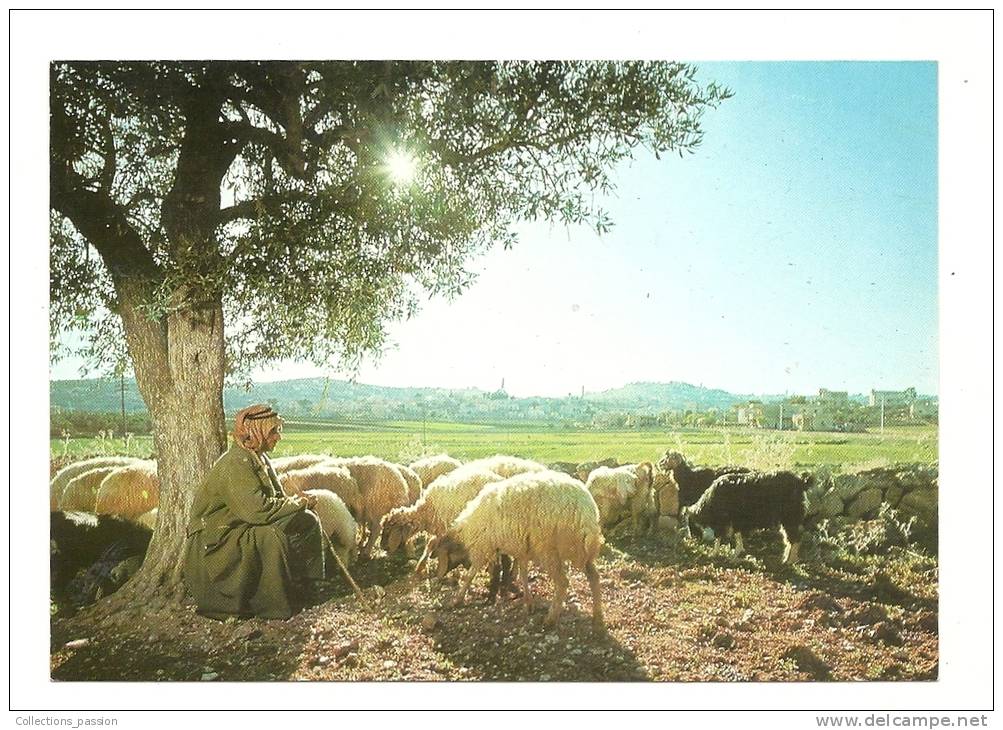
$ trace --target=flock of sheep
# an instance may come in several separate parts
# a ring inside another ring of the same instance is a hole
[[[403,549],[414,557],[419,534],[427,538],[418,566],[420,572],[436,559],[439,578],[460,565],[469,567],[451,603],[462,602],[473,578],[484,568],[493,569],[492,595],[519,575],[527,612],[531,601],[527,572],[531,561],[547,572],[556,590],[545,622],[550,626],[559,620],[568,586],[566,563],[586,573],[592,593],[593,625],[604,631],[598,572],[594,563],[603,543],[603,529],[628,518],[636,532],[686,526],[693,535],[731,540],[741,552],[743,531],[780,526],[785,538],[784,562],[797,560],[797,542],[805,518],[804,493],[810,482],[789,472],[760,473],[740,467],[705,469],[691,467],[679,452],[668,451],[655,466],[649,462],[616,466],[587,466],[569,474],[521,457],[498,455],[465,463],[444,454],[426,457],[405,466],[374,457],[337,457],[311,454],[276,458],[270,462],[286,495],[309,493],[317,497],[316,513],[342,563],[349,565],[360,555],[369,559],[378,542],[388,555]],[[154,462],[114,457],[77,462],[56,473],[50,485],[51,508],[66,513],[84,511],[154,526],[159,492]]]

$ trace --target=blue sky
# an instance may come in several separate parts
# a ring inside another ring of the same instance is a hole
[[[536,224],[520,226],[521,242],[513,251],[493,250],[475,263],[479,281],[455,302],[429,301],[414,320],[391,327],[392,349],[357,373],[359,381],[391,385],[497,388],[502,380],[514,395],[556,395],[617,387],[627,382],[680,380],[745,393],[811,393],[822,387],[860,392],[914,386],[923,393],[937,393],[937,71],[934,63],[699,63],[701,75],[729,86],[736,95],[704,117],[705,142],[695,155],[654,157],[643,153],[617,171],[617,193],[605,201],[616,227],[602,238],[585,229]],[[262,381],[321,374],[343,377],[338,371],[289,362],[256,373]],[[52,377],[76,377],[74,362],[54,367]]]

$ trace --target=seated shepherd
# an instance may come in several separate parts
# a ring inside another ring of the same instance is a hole
[[[266,454],[281,439],[282,419],[268,405],[256,405],[241,410],[236,415],[231,448],[218,459],[196,491],[191,521],[188,525],[184,575],[201,614],[216,618],[239,616],[282,619],[290,617],[304,605],[311,581],[325,579],[334,565],[329,543],[324,539],[318,518],[312,511],[314,497],[285,497]]]

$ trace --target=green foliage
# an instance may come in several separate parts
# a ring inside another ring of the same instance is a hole
[[[134,276],[144,283],[143,311],[157,321],[173,310],[224,306],[230,371],[245,375],[252,366],[289,357],[325,363],[337,358],[348,364],[383,347],[386,323],[411,317],[427,295],[456,296],[472,282],[469,259],[494,244],[514,245],[513,222],[542,218],[606,230],[612,225],[593,195],[611,190],[612,168],[640,146],[656,153],[694,151],[701,142],[700,116],[731,94],[715,84],[699,85],[692,65],[663,62],[60,62],[51,68],[52,249],[51,286],[53,332],[75,329],[88,333],[84,349],[94,363],[121,360],[118,318],[123,281]],[[417,161],[413,180],[394,180],[386,163],[396,153]]]

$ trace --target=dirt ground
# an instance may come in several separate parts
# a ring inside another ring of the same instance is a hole
[[[551,592],[549,578],[534,572],[531,587],[539,605],[526,618],[519,600],[485,606],[487,576],[478,578],[464,606],[444,607],[456,577],[441,583],[413,577],[414,559],[381,556],[352,569],[372,608],[367,612],[340,580],[316,604],[287,621],[237,620],[222,622],[197,616],[190,605],[157,610],[135,607],[103,618],[92,608],[70,618],[52,618],[51,671],[53,680],[185,681],[310,680],[357,681],[443,680],[534,681],[699,681],[934,680],[938,672],[937,560],[909,549],[893,548],[881,556],[853,556],[805,541],[802,565],[782,567],[780,538],[764,533],[747,540],[748,555],[736,558],[728,548],[701,545],[669,535],[636,537],[613,532],[599,562],[608,636],[595,635],[590,624],[591,600],[585,576],[573,570],[565,614],[556,631],[541,626]]]

